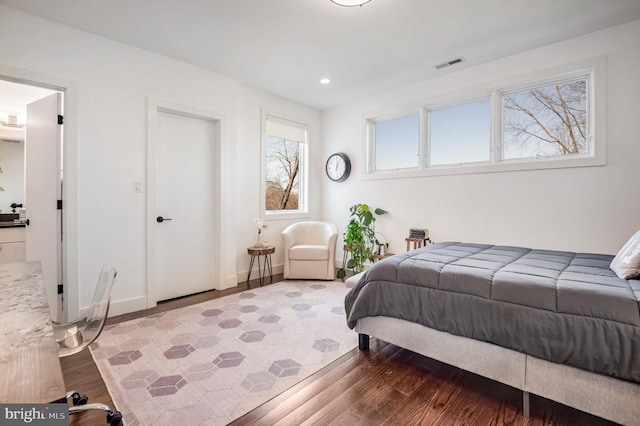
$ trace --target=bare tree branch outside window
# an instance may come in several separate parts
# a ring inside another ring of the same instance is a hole
[[[266,181],[266,210],[295,210],[299,209],[299,190],[300,146],[299,142],[271,136],[267,136],[265,177]]]
[[[572,81],[503,95],[504,107],[504,128],[502,153],[503,159],[527,158],[557,156],[588,153],[587,92],[586,79]]]

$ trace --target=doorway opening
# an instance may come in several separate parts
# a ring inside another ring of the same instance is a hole
[[[64,320],[66,312],[64,293],[60,291],[64,276],[62,219],[63,139],[63,90],[54,89],[0,78],[0,246],[0,263],[40,260],[51,313],[53,320]]]

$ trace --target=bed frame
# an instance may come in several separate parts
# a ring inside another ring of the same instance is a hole
[[[423,355],[508,385],[523,391],[523,413],[525,418],[529,418],[529,393],[541,396],[588,413],[625,425],[640,425],[640,384],[621,380],[568,366],[550,362],[492,344],[435,330],[418,324],[395,318],[378,316],[362,318],[357,323],[355,329],[359,334],[359,348],[366,351],[369,347],[369,335]]]

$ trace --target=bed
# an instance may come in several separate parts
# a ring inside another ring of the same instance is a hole
[[[393,256],[376,263],[364,273],[345,299],[348,326],[359,332],[360,349],[366,350],[371,336],[523,390],[523,414],[528,417],[529,412],[528,394],[533,393],[622,424],[640,424],[640,279],[620,279],[610,268],[614,256],[530,249],[517,247],[445,242]]]

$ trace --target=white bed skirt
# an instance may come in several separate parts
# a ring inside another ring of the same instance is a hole
[[[358,320],[355,330],[359,333],[372,336],[420,354],[517,388],[525,392],[524,411],[528,415],[528,393],[532,393],[624,425],[640,425],[640,385],[568,366],[550,362],[492,344],[435,330],[418,324],[399,319],[387,317],[368,317]]]

